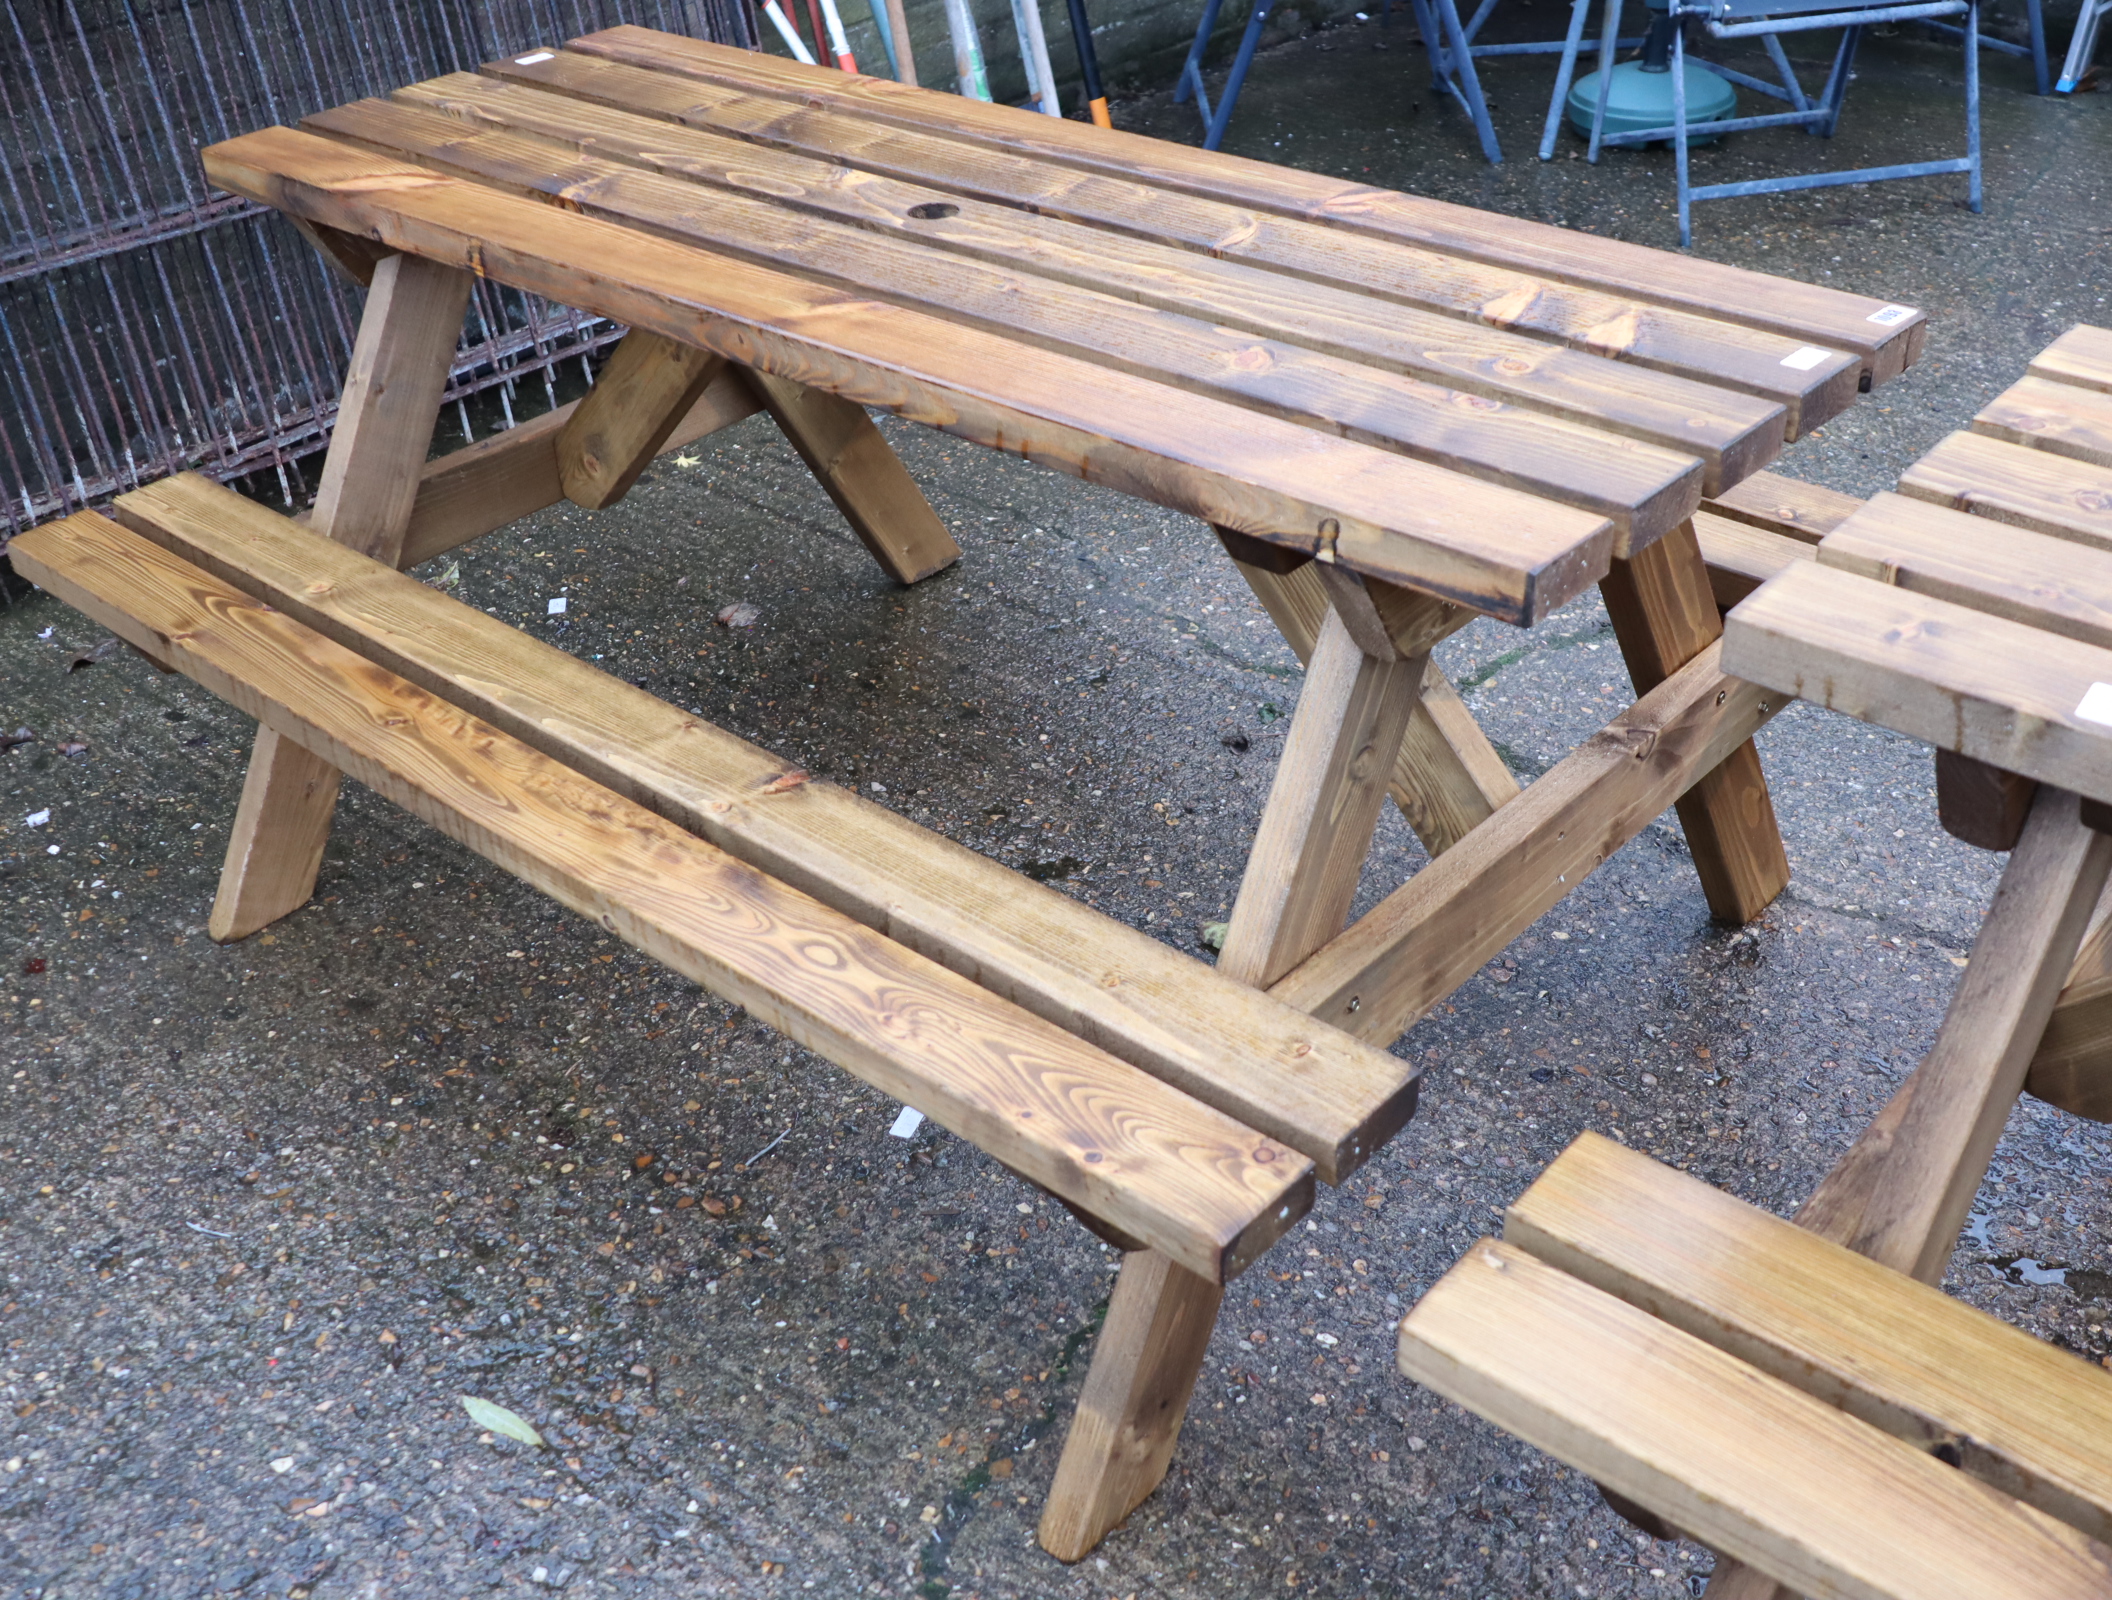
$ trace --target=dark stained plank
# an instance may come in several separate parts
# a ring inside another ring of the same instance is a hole
[[[1172,399],[1167,387],[692,247],[687,247],[290,129],[268,129],[206,150],[207,172],[220,187],[447,263],[474,264],[489,276],[965,437],[1346,565],[1523,624],[1545,615],[1604,571],[1614,530],[1604,519],[1201,396]]]
[[[1814,544],[1854,514],[1862,503],[1853,496],[1772,472],[1757,473],[1728,492],[1708,498],[1703,510],[1731,520]]]
[[[1406,243],[1416,244],[1782,333],[1818,346],[1855,351],[1874,384],[1890,380],[1916,356],[1927,322],[1920,310],[1663,251],[1265,163],[1046,117],[1038,124],[1012,108],[942,95],[632,27],[618,27],[576,39],[567,48],[661,71],[754,90],[932,131],[968,143]]]
[[[2104,549],[2112,549],[2112,469],[2008,444],[1973,433],[1961,432],[1950,435],[1900,475],[1901,494]]]
[[[1271,271],[1289,278],[1530,335],[1783,404],[1786,436],[1795,438],[1854,401],[1860,358],[1840,352],[1813,362],[1802,339],[1644,302],[1628,294],[1579,287],[1396,240],[1367,238],[1336,228],[1068,168],[865,117],[857,106],[841,109],[643,70],[592,56],[561,51],[542,63],[495,62],[483,70],[513,86],[509,113],[531,103],[528,86],[620,113],[633,113],[840,165],[850,174],[880,176],[938,190],[956,203],[970,198]]]

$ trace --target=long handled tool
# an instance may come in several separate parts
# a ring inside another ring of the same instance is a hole
[[[1012,0],[1012,9],[1023,62],[1039,108],[1048,115],[1061,118],[1063,114],[1058,98],[1039,7],[1038,0]]]
[[[836,0],[820,0],[821,10],[828,29],[828,44],[838,68],[847,73],[856,73],[858,69],[847,40]]]
[[[895,46],[893,58],[897,80],[910,86],[917,86],[918,82],[904,0],[883,0]]]
[[[765,13],[796,60],[804,64],[817,64],[813,55],[798,32],[776,0],[764,0]]]
[[[988,101],[992,99],[982,52],[968,0],[946,0],[945,8],[952,41],[959,92],[965,97]]]
[[[1068,9],[1091,119],[1098,127],[1111,128],[1112,124],[1100,76],[1090,23],[1084,0],[1068,0]]]

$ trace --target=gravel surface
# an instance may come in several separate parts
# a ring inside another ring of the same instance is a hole
[[[1419,1119],[1233,1288],[1168,1481],[1092,1559],[1064,1569],[1031,1539],[1115,1260],[1055,1207],[937,1127],[890,1138],[896,1105],[544,900],[356,786],[348,786],[315,902],[260,937],[221,948],[203,930],[251,734],[240,714],[120,651],[79,615],[37,595],[0,610],[0,721],[36,735],[0,756],[0,976],[7,1115],[0,1127],[0,1595],[28,1597],[917,1594],[923,1596],[1667,1596],[1698,1591],[1709,1553],[1638,1536],[1577,1476],[1399,1378],[1390,1360],[1395,1321],[1576,1132],[1601,1127],[1770,1209],[1791,1209],[1928,1046],[2001,865],[1938,831],[1926,751],[1846,719],[1795,706],[1761,739],[1796,881],[1752,928],[1713,928],[1669,814],[1401,1042],[1429,1072]],[[1228,909],[1299,685],[1294,663],[1199,524],[931,434],[885,424],[968,555],[912,592],[887,585],[762,417],[663,462],[611,513],[549,512],[428,569],[464,599],[1191,952]],[[2032,100],[2020,63],[1988,63],[1989,209],[1968,216],[1942,181],[1703,208],[1699,253],[1928,305],[1937,318],[1923,365],[1786,454],[1785,471],[1865,494],[1966,418],[2072,319],[2105,320],[2112,95]],[[1667,245],[1670,183],[1660,155],[1532,162],[1546,65],[1489,68],[1512,163],[1483,167],[1396,17],[1383,53],[1375,26],[1306,38],[1260,59],[1230,143],[1244,151]],[[2112,1350],[2112,1136],[2028,1102],[2014,1116],[1946,1287],[2093,1360]],[[1478,623],[1441,654],[1521,779],[1538,775],[1630,698],[1603,610],[1587,597],[1530,635]],[[1740,173],[1780,157],[1864,162],[1951,127],[1956,51],[1903,37],[1872,40],[1838,140],[1751,139],[1702,160]],[[1424,859],[1390,815],[1366,878],[1367,904]],[[1157,100],[1120,108],[1124,124],[1193,138],[1192,111]],[[540,1432],[541,1449],[480,1426],[462,1397],[505,1406]]]

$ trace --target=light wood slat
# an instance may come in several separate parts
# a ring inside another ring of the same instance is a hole
[[[937,251],[908,233],[887,234],[787,208],[775,197],[705,188],[676,177],[565,152],[549,142],[475,127],[407,105],[365,101],[308,118],[306,126],[479,182],[894,303],[1405,453],[1492,482],[1519,485],[1615,519],[1622,548],[1647,544],[1686,516],[1709,481],[1747,471],[1779,448],[1773,410],[1747,398],[1649,392],[1675,381],[1488,330],[1453,336],[1453,353],[1405,338],[1394,339],[1389,370],[1299,347],[988,262]]]
[[[2112,392],[2112,330],[2078,323],[2030,362],[2027,370],[2031,376],[2102,392]]]
[[[1509,1245],[1484,1239],[1424,1296],[1401,1326],[1398,1361],[1402,1372],[1663,1516],[1695,1537],[1807,1595],[1871,1600],[2102,1600],[2112,1593],[2112,1571],[2081,1535],[1914,1448]]]
[[[763,873],[114,524],[85,513],[15,540],[12,556],[30,579],[545,893],[896,1098],[913,1105],[1027,1177],[1142,1240],[1213,1283],[1238,1272],[1310,1204],[1311,1166],[1290,1151]]]
[[[702,251],[466,183],[293,130],[271,129],[206,150],[207,173],[220,187],[439,259],[475,263],[500,281],[707,348],[775,375],[792,378],[1310,553],[1327,541],[1345,564],[1522,623],[1539,619],[1603,570],[1613,529],[1602,519],[1199,396],[1174,411],[1163,386]],[[710,307],[697,304],[697,284],[710,284]],[[605,275],[620,260],[622,280]]]
[[[2112,800],[2112,729],[2074,715],[2091,684],[2112,681],[2112,652],[1812,563],[1792,566],[1746,600],[1726,618],[1725,667],[1740,676],[1924,741],[2098,800]]]
[[[1818,547],[1819,564],[2104,648],[2112,648],[2112,552],[2020,528],[1991,528],[1986,520],[1887,492],[1877,496]]]
[[[2101,548],[2112,548],[2112,470],[1960,431],[1949,436],[1900,475],[1898,487],[1901,494]]]
[[[2025,1091],[2068,1112],[2094,1121],[2112,1123],[2112,975],[2098,975],[2070,983],[2062,992],[2026,1074]]]
[[[1769,720],[1786,702],[1784,696],[1720,672],[1717,645],[1713,645],[1571,754],[1269,990],[1280,1001],[1376,1043],[1387,1044],[1464,982]]]
[[[1196,253],[1261,268],[1295,281],[1555,340],[1579,349],[1783,404],[1786,436],[1792,439],[1853,403],[1860,359],[1840,353],[1805,369],[1783,365],[1805,341],[1591,289],[1579,288],[1394,240],[1368,239],[1337,229],[1147,186],[1123,176],[1102,177],[870,119],[859,113],[654,73],[593,57],[562,51],[545,63],[496,62],[484,70],[508,85],[482,91],[487,108],[503,104],[507,121],[535,114],[544,125],[591,121],[595,107],[644,115],[853,168],[846,180],[862,186],[873,175],[940,190],[939,199],[970,203],[978,197],[1008,208],[1176,247],[1192,265]],[[546,111],[519,84],[571,96],[574,109]],[[421,96],[446,84],[452,105],[465,110],[449,78],[398,93]]]
[[[575,401],[425,464],[398,565],[411,568],[565,499],[555,443],[578,405]],[[728,366],[708,386],[661,446],[663,456],[751,416],[762,407],[738,372]]]
[[[1408,722],[1413,715],[1428,656],[1377,658],[1360,648],[1339,616],[1331,612],[1324,618],[1232,912],[1216,970],[1230,980],[1263,989],[1343,928],[1352,902]]]
[[[1932,1283],[1940,1281],[2024,1078],[2112,865],[2112,839],[2081,824],[2076,796],[2043,784],[2008,863],[1932,1050],[1841,1160],[1831,1169],[1798,1214],[1798,1224],[1896,1270]]]
[[[2045,378],[2027,377],[1983,408],[1971,425],[1972,431],[1998,440],[2079,460],[2101,468],[2112,467],[2112,391],[2095,391]]]
[[[1407,1121],[1415,1106],[1419,1068],[1325,1028],[1055,890],[1034,883],[837,786],[815,780],[786,786],[784,761],[418,582],[330,550],[284,518],[196,475],[181,475],[119,498],[118,517],[198,566],[761,869],[1191,1094],[1313,1156],[1330,1182],[1340,1182]]]
[[[1869,319],[1887,312],[1884,302],[1662,251],[1299,170],[1045,117],[1038,127],[1010,108],[906,89],[890,82],[802,67],[795,62],[621,26],[572,40],[565,49],[832,108],[943,134],[951,139],[1383,238],[1420,245],[1776,332],[1860,354],[1875,383],[1887,382],[1917,355],[1927,321],[1919,311],[1890,326]]]
[[[1355,292],[891,178],[578,101],[465,76],[400,90],[389,115],[367,102],[309,118],[307,125],[425,160],[439,159],[572,197],[593,181],[567,165],[563,176],[544,176],[562,151],[765,201],[764,218],[790,209],[907,242],[915,258],[955,255],[1431,382],[1452,390],[1504,401],[1704,458],[1710,465],[1709,487],[1737,481],[1777,454],[1784,423],[1777,404],[1754,397]],[[490,130],[475,150],[460,148],[465,124]],[[453,125],[435,128],[423,120],[429,108]],[[903,273],[883,271],[875,283],[894,285]],[[947,298],[927,269],[928,293]]]
[[[1757,473],[1725,493],[1705,500],[1703,510],[1718,516],[1814,544],[1853,515],[1863,502],[1853,496],[1771,472]]]
[[[1921,1283],[1589,1131],[1552,1163],[1506,1213],[1504,1239],[1539,1259],[1922,1449],[1949,1443],[1965,1471],[2102,1541],[2112,1537],[2112,1374]]]
[[[603,509],[621,499],[663,447],[667,437],[696,404],[709,382],[727,366],[723,358],[642,329],[626,334],[601,369],[594,387],[580,402],[556,442],[560,478],[567,499],[586,509]]]
[[[1709,574],[1714,600],[1719,609],[1728,610],[1789,564],[1817,560],[1818,548],[1799,539],[1702,511],[1693,518],[1697,541]]]

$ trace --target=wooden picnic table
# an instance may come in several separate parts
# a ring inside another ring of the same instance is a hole
[[[66,596],[263,718],[210,928],[238,939],[302,905],[313,890],[341,770],[353,770],[453,834],[968,1135],[1130,1248],[1043,1525],[1044,1543],[1075,1560],[1162,1476],[1226,1280],[1408,1119],[1419,1073],[1385,1049],[1658,814],[1677,803],[1711,912],[1743,922],[1779,893],[1788,872],[1752,738],[1783,698],[1721,672],[1716,588],[1695,530],[1705,497],[1729,518],[1780,449],[1913,361],[1926,327],[1916,309],[1334,179],[641,30],[621,27],[224,142],[203,155],[217,185],[280,209],[370,293],[309,532],[193,479],[170,480],[16,550]],[[1215,970],[948,844],[404,579],[396,572],[556,502],[613,504],[654,455],[766,408],[884,569],[911,584],[961,555],[867,413],[883,410],[1206,519],[1309,670]],[[1639,700],[1523,793],[1431,658],[1432,646],[1479,616],[1529,628],[1599,584]],[[584,400],[481,445],[424,462],[471,273],[620,321],[630,330]],[[727,895],[724,863],[608,820],[632,802],[758,870],[771,918],[829,928],[859,972],[911,970],[988,1045],[936,1065],[744,922],[719,927],[655,898],[653,854]],[[1117,1174],[1006,1099],[1006,1039],[1054,1052],[1116,1122],[1132,1100],[1164,1136]],[[1389,793],[1436,859],[1352,926],[1347,911]],[[546,784],[542,759],[591,780],[555,811],[488,798]],[[369,726],[374,699],[421,708],[392,736]],[[481,719],[466,733],[420,694]]]

